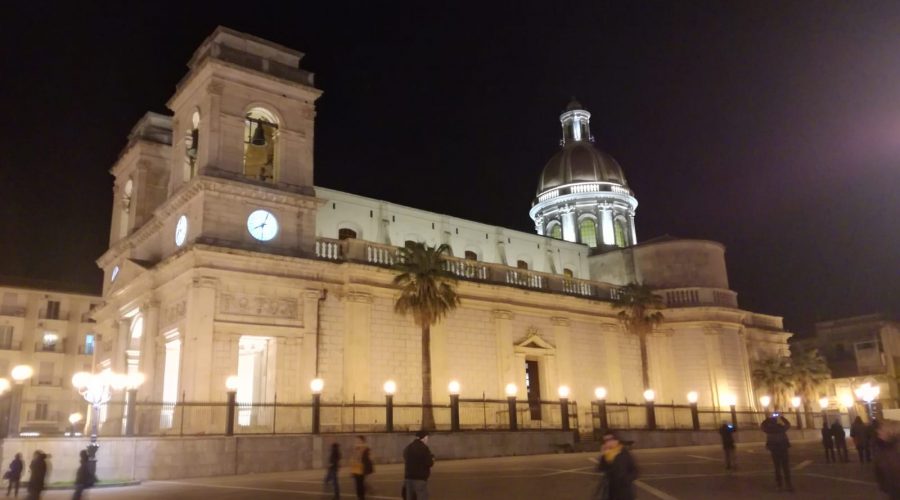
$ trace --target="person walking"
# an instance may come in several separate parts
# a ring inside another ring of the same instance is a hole
[[[42,493],[45,488],[45,484],[48,466],[47,460],[48,456],[40,450],[36,450],[33,455],[33,458],[29,466],[30,471],[30,475],[27,488],[28,493],[27,500],[39,500]]]
[[[736,451],[735,447],[734,434],[736,431],[736,426],[725,421],[719,429],[719,432],[725,457],[726,470],[736,469]]]
[[[96,462],[90,460],[89,452],[86,450],[81,450],[80,455],[80,464],[76,472],[75,485],[75,490],[73,496],[73,500],[81,500],[84,490],[91,488],[96,484],[97,480],[95,472],[96,468]]]
[[[606,500],[632,500],[636,498],[633,485],[638,475],[637,467],[633,458],[616,434],[608,432],[603,437],[603,443],[601,447],[601,454],[598,461],[598,470],[604,474],[594,498]]]
[[[331,445],[329,457],[328,468],[326,475],[324,479],[324,484],[326,488],[331,485],[333,492],[333,498],[336,499],[340,498],[340,491],[338,475],[339,465],[341,457],[340,445],[336,442]]]
[[[16,453],[13,460],[10,462],[8,471],[4,475],[7,480],[8,478],[8,486],[6,496],[8,497],[13,490],[16,498],[18,497],[21,477],[24,466],[21,453]]]
[[[862,421],[861,417],[857,416],[851,425],[850,432],[850,436],[854,443],[859,459],[860,463],[871,462],[871,456],[869,448],[869,427]]]
[[[900,422],[883,420],[873,422],[875,429],[875,435],[871,443],[873,448],[875,476],[880,490],[886,494],[892,500],[900,500]]]
[[[431,468],[434,464],[434,457],[427,445],[428,439],[428,431],[421,430],[416,433],[416,438],[403,450],[404,466],[404,476],[405,500],[428,500],[428,491],[427,484]]]
[[[367,476],[374,472],[374,467],[371,458],[371,452],[367,444],[364,436],[357,436],[351,460],[351,473],[354,480],[357,498],[361,500],[365,499],[366,489],[367,487],[365,481]]]
[[[769,451],[774,465],[777,489],[782,491],[783,481],[787,491],[794,492],[790,474],[789,455],[790,442],[788,438],[787,433],[791,426],[790,422],[783,416],[779,413],[775,412],[761,423],[760,428],[766,435],[766,447]]]
[[[821,434],[822,444],[824,448],[826,457],[826,462],[831,463],[836,462],[834,440],[830,429],[828,425],[827,418],[823,422],[823,426],[821,430]]]
[[[846,442],[846,433],[838,418],[831,426],[831,431],[835,446],[838,459],[842,462],[848,462],[848,452]]]

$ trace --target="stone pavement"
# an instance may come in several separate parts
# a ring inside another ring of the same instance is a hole
[[[852,461],[845,464],[825,464],[818,443],[794,444],[791,457],[796,494],[776,493],[769,455],[760,444],[739,447],[738,453],[738,471],[725,471],[719,447],[699,447],[635,451],[641,478],[638,484],[638,499],[720,499],[735,500],[769,498],[821,499],[832,498],[841,500],[886,498],[878,492],[871,465],[864,466]],[[496,458],[437,462],[430,483],[431,497],[435,500],[491,499],[495,500],[534,499],[587,500],[596,482],[595,466],[596,454],[579,453],[575,454]],[[97,489],[90,492],[90,499],[234,499],[329,498],[322,490],[323,471],[302,471],[168,481],[150,481],[136,487]],[[398,499],[403,469],[401,465],[378,465],[371,481],[374,491],[367,499]],[[354,498],[349,472],[344,468],[341,475],[342,498]],[[72,492],[52,491],[44,496],[49,500],[69,499]]]

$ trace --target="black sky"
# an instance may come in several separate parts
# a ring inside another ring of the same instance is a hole
[[[599,146],[618,158],[640,203],[636,222],[640,241],[664,234],[721,241],[727,246],[731,283],[745,309],[785,316],[787,328],[804,333],[817,320],[900,308],[900,200],[900,3],[894,2],[716,2],[588,2],[480,3],[335,2],[154,3],[77,3],[17,2],[3,7],[0,23],[0,104],[6,115],[0,123],[0,273],[99,287],[100,274],[93,262],[106,248],[111,204],[111,168],[132,125],[148,110],[162,112],[194,49],[219,23],[306,52],[302,67],[315,72],[324,95],[318,103],[315,172],[318,185],[529,232],[534,230],[527,214],[542,166],[559,147],[558,115],[573,94],[593,113],[592,127]]]

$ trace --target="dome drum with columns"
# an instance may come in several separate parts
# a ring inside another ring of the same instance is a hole
[[[536,195],[530,213],[538,234],[568,241],[585,244],[592,248],[609,249],[630,246],[637,243],[634,220],[637,201],[627,184],[621,167],[613,157],[599,150],[594,146],[589,124],[591,114],[574,99],[560,116],[563,135],[561,143],[562,147],[546,164],[541,175]]]

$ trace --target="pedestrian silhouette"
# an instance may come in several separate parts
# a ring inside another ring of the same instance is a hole
[[[13,490],[16,498],[18,495],[21,477],[24,466],[21,453],[16,453],[14,459],[10,462],[8,470],[4,474],[4,478],[8,480],[8,486],[6,496],[8,497]]]
[[[736,469],[736,451],[735,447],[734,434],[736,431],[736,426],[725,421],[719,429],[719,432],[725,457],[726,468],[727,470]]]
[[[846,442],[846,437],[845,430],[837,419],[831,426],[831,431],[839,461],[848,462],[848,452]]]
[[[828,425],[827,419],[824,419],[821,431],[822,444],[825,451],[826,461],[828,463],[836,462],[834,441],[831,430]]]
[[[331,485],[333,492],[333,498],[336,499],[340,498],[340,491],[338,473],[341,456],[340,445],[335,442],[331,446],[328,469],[324,481],[326,488]]]
[[[871,456],[869,448],[869,427],[862,421],[861,417],[857,416],[851,425],[850,434],[858,454],[860,463],[871,462]]]
[[[788,420],[778,412],[774,412],[770,417],[764,420],[760,426],[761,430],[766,434],[766,447],[770,452],[773,462],[777,489],[782,490],[783,484],[788,492],[794,492],[790,474],[789,455],[790,442],[787,435],[787,431],[791,426]]]

